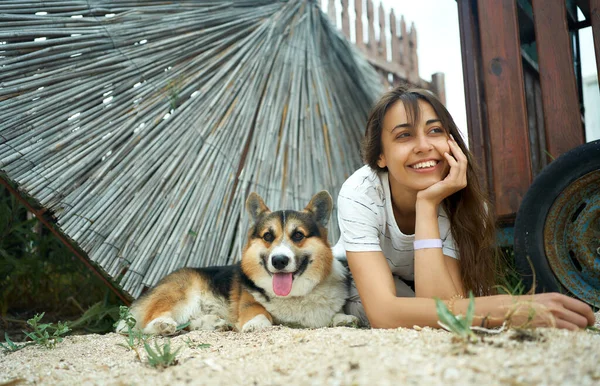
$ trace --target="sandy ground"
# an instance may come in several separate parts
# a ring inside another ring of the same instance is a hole
[[[53,349],[31,346],[13,353],[0,353],[0,384],[50,384],[73,385],[97,384],[118,385],[177,385],[182,384],[239,385],[397,385],[401,384],[430,385],[493,385],[497,384],[520,385],[600,385],[600,334],[587,331],[572,332],[554,329],[536,329],[532,340],[522,340],[515,331],[504,332],[467,346],[453,342],[452,335],[444,331],[427,328],[422,329],[369,330],[340,327],[309,330],[276,327],[271,330],[253,333],[219,332],[190,332],[171,338],[172,347],[181,347],[177,365],[164,369],[156,369],[149,366],[145,349],[138,349],[141,361],[135,352],[118,344],[126,342],[126,337],[115,334],[70,336]],[[600,312],[598,314],[596,326],[600,326]]]

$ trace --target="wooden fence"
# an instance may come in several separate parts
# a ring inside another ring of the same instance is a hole
[[[404,17],[400,17],[399,29],[394,9],[387,16],[382,4],[380,2],[376,15],[373,0],[354,0],[354,35],[351,34],[350,17],[350,12],[348,0],[328,0],[327,13],[335,26],[341,25],[341,31],[348,40],[354,42],[355,46],[364,54],[380,75],[382,83],[393,86],[403,82],[407,82],[433,91],[445,103],[444,73],[432,73],[432,81],[428,82],[420,77],[419,72],[417,49],[417,31],[413,22],[408,30]],[[390,33],[389,43],[386,37],[386,30]],[[368,40],[364,40],[364,30],[366,30]],[[366,14],[366,24],[362,19]],[[378,29],[379,35],[375,36]]]

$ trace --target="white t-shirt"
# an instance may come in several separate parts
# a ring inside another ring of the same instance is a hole
[[[358,252],[365,251],[382,251],[393,274],[405,280],[414,280],[414,235],[404,235],[397,226],[393,212],[388,176],[387,172],[376,172],[366,164],[346,180],[339,193],[338,200],[338,221],[341,233],[341,241],[346,251]],[[450,229],[450,220],[440,205],[438,220],[440,235],[443,243],[442,254],[455,258],[459,258]]]

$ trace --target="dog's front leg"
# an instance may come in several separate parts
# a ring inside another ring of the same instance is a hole
[[[343,326],[350,327],[355,327],[359,326],[359,320],[356,316],[344,314],[345,313],[338,313],[333,316],[332,323],[331,323],[333,327]]]
[[[248,332],[266,329],[272,326],[273,320],[270,314],[261,304],[257,302],[251,294],[244,290],[242,291],[239,302],[238,322],[237,325],[239,331]]]

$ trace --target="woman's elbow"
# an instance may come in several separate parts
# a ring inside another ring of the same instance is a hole
[[[367,317],[372,328],[377,329],[389,329],[398,327],[397,323],[395,322],[390,314],[384,311],[375,312],[367,313]]]
[[[392,328],[389,324],[384,321],[377,319],[372,319],[374,320],[369,320],[371,328],[376,329],[388,329]]]
[[[370,302],[363,302],[365,312],[371,328],[380,329],[390,329],[399,327],[396,317],[392,311],[396,306],[395,302],[396,298],[394,295],[386,296],[382,295]]]

